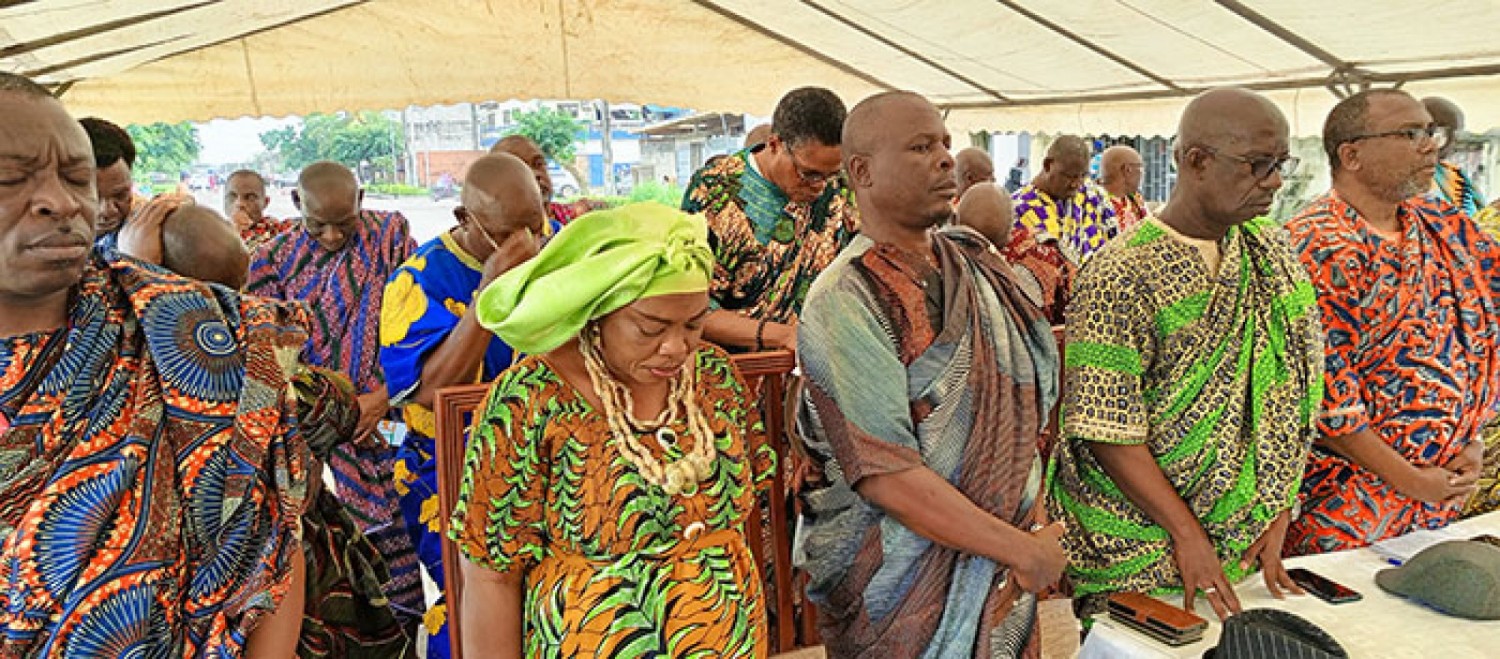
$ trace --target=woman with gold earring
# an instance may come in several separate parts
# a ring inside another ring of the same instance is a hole
[[[760,422],[725,352],[700,340],[714,261],[703,219],[657,204],[637,204],[583,215],[557,234],[536,257],[500,277],[478,297],[480,322],[527,357],[500,376],[475,421],[452,532],[464,556],[463,647],[478,656],[529,657],[618,656],[766,656],[767,644],[761,583],[742,527],[758,486],[768,485],[776,459],[768,447],[747,443],[747,430]]]

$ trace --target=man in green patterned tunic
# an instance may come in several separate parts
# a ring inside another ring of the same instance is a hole
[[[1281,112],[1265,98],[1241,89],[1218,89],[1197,97],[1185,109],[1175,144],[1180,178],[1166,207],[1105,247],[1079,275],[1068,314],[1063,433],[1049,473],[1049,509],[1067,525],[1068,574],[1082,614],[1096,613],[1110,591],[1183,592],[1187,609],[1200,591],[1221,618],[1240,609],[1231,586],[1259,566],[1273,595],[1296,590],[1281,565],[1280,551],[1313,433],[1310,419],[1321,397],[1322,338],[1312,289],[1278,225],[1262,217],[1297,160],[1288,155],[1288,126]]]
[[[775,108],[769,137],[727,157],[713,159],[692,177],[681,205],[684,211],[703,214],[708,222],[715,263],[710,295],[714,309],[705,321],[704,338],[735,350],[796,349],[796,321],[811,282],[829,264],[858,229],[853,199],[841,176],[841,132],[846,112],[843,103],[830,90],[806,86],[787,93]]]

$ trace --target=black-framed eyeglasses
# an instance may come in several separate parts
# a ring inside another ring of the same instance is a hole
[[[1428,144],[1440,149],[1448,143],[1452,135],[1448,127],[1433,124],[1425,127],[1412,127],[1381,132],[1356,135],[1346,139],[1341,143],[1352,143],[1363,140],[1397,136],[1404,137],[1418,147]]]
[[[790,146],[786,146],[785,149],[796,173],[804,184],[811,186],[821,185],[826,183],[838,176],[840,172],[836,171],[828,173],[820,172],[803,166]]]
[[[1258,180],[1262,180],[1268,177],[1274,172],[1285,178],[1289,177],[1295,173],[1300,163],[1300,158],[1291,155],[1278,157],[1272,156],[1247,157],[1222,152],[1212,147],[1202,146],[1201,148],[1212,155],[1221,157],[1250,166],[1251,173]]]

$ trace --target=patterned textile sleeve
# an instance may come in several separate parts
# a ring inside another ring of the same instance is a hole
[[[293,234],[288,230],[261,243],[254,251],[245,288],[246,292],[259,296],[275,300],[283,300],[287,299],[273,256],[280,248],[279,246],[289,240]]]
[[[744,410],[743,426],[751,469],[750,477],[757,497],[766,494],[772,485],[775,472],[781,461],[768,440],[761,404],[779,405],[785,401],[758,401],[754,397],[756,392],[745,387],[745,379],[733,363],[727,359],[722,362],[727,365],[728,372],[723,374],[721,387],[728,389],[734,394],[732,400]],[[700,370],[700,378],[705,376]]]
[[[301,551],[301,517],[306,505],[310,448],[296,427],[287,425],[272,433],[236,432],[225,448],[240,456],[264,456],[259,471],[267,477],[252,483],[229,478],[219,484],[206,480],[195,485],[210,489],[226,506],[237,500],[244,510],[205,511],[189,506],[196,512],[211,515],[216,523],[231,519],[243,523],[254,515],[271,522],[252,577],[243,578],[236,590],[221,593],[222,599],[189,599],[184,612],[193,617],[219,618],[228,627],[222,631],[248,636],[263,616],[273,614],[291,586],[292,553]],[[295,371],[295,359],[305,339],[306,316],[298,307],[240,296],[240,338],[244,347],[245,390],[239,403],[238,416],[260,418],[277,412],[287,424],[296,416],[296,401],[287,385]],[[220,582],[221,575],[215,574],[216,557],[223,560],[237,551],[225,536],[197,537],[198,547],[218,547],[202,559],[200,571],[190,575],[189,592]],[[197,503],[196,487],[184,488],[184,500]],[[203,524],[188,525],[206,532],[217,525],[200,518]],[[205,443],[195,453],[221,453]],[[137,307],[143,319],[151,312],[145,307]],[[280,391],[268,392],[265,387],[279,385]]]
[[[403,405],[420,386],[422,366],[428,355],[445,341],[459,321],[459,316],[443,302],[418,283],[418,278],[426,265],[425,257],[405,261],[385,287],[381,311],[379,359],[393,405]]]
[[[822,299],[805,307],[798,333],[798,356],[806,375],[806,394],[845,480],[852,489],[865,477],[894,473],[924,465],[908,399],[906,370],[881,319],[874,314],[879,304],[866,293],[845,288],[853,277],[831,282],[835,288],[822,291]]]
[[[1364,279],[1363,258],[1355,247],[1357,241],[1347,236],[1327,235],[1326,229],[1313,222],[1296,222],[1289,225],[1292,248],[1309,272],[1314,287],[1324,328],[1325,344],[1325,377],[1324,398],[1315,425],[1320,434],[1334,437],[1351,434],[1368,428],[1370,422],[1363,393],[1364,384],[1355,365],[1363,334],[1355,328],[1368,327],[1357,286]]]
[[[1147,300],[1134,276],[1126,270],[1128,262],[1112,259],[1094,263],[1082,270],[1074,288],[1069,306],[1065,358],[1065,390],[1062,411],[1062,438],[1118,444],[1143,444],[1147,442],[1150,424],[1145,399],[1145,367],[1155,361],[1156,344],[1152,324],[1153,315],[1146,306]]]
[[[710,302],[714,309],[722,308],[722,302],[732,294],[737,274],[746,257],[743,243],[736,244],[723,230],[724,216],[728,215],[726,208],[728,204],[720,175],[708,173],[711,168],[705,167],[694,174],[684,194],[681,209],[686,212],[704,214],[709,230],[709,241],[715,257],[715,263],[710,286]]]
[[[547,492],[551,484],[548,469],[548,449],[544,444],[544,425],[534,424],[532,405],[546,406],[546,401],[531,401],[534,388],[530,381],[542,371],[539,361],[536,369],[518,366],[507,370],[492,386],[483,414],[475,419],[476,432],[468,443],[458,502],[453,513],[450,535],[463,555],[477,564],[501,572],[516,570],[524,572],[537,565],[545,555]]]

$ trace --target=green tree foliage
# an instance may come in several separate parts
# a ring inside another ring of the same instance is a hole
[[[261,133],[260,140],[267,150],[275,154],[285,169],[296,171],[318,160],[330,160],[341,163],[360,173],[367,180],[395,180],[395,165],[405,143],[401,124],[379,112],[358,112],[360,113],[316,114],[307,116],[300,127],[289,126]],[[361,163],[369,163],[369,168],[361,172]]]
[[[196,127],[188,122],[169,124],[159,122],[147,125],[129,125],[126,129],[137,149],[137,157],[133,170],[141,180],[146,180],[152,172],[158,172],[169,175],[175,182],[178,175],[187,170],[197,161],[201,148]]]
[[[536,109],[517,113],[514,117],[516,124],[509,134],[522,134],[535,142],[546,157],[570,172],[581,186],[589,180],[576,169],[575,162],[580,133],[585,127],[583,123],[562,110],[544,106]]]

